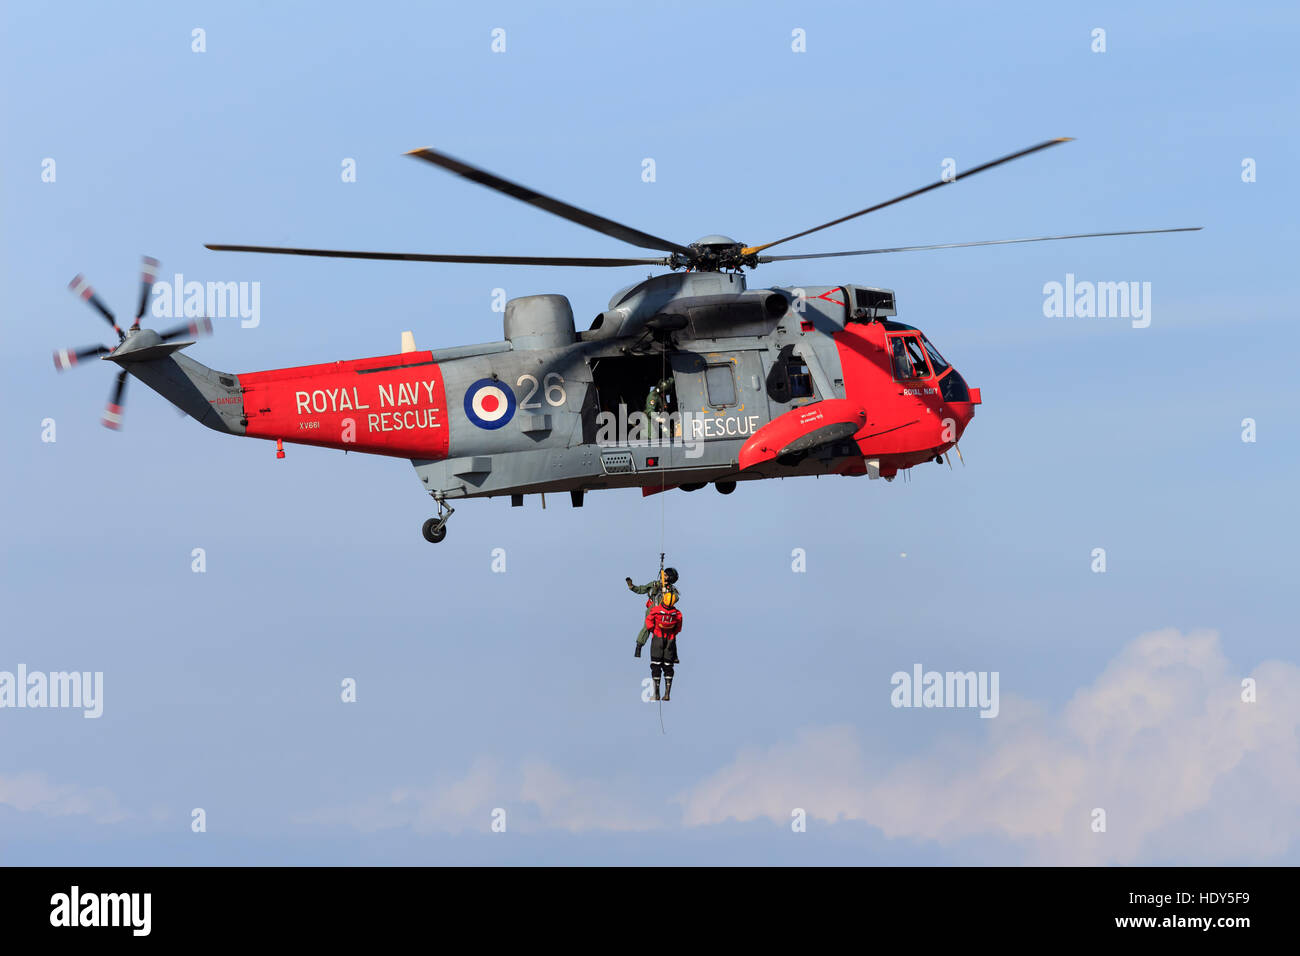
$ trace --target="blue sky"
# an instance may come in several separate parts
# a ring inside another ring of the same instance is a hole
[[[660,3],[656,4],[150,4],[3,8],[0,198],[6,380],[2,669],[104,671],[104,716],[65,710],[0,710],[0,863],[1131,863],[1300,861],[1300,683],[1293,614],[1295,448],[1296,12],[1291,5],[908,5]],[[432,508],[406,462],[294,446],[277,462],[270,444],[214,435],[133,382],[120,435],[97,424],[113,376],[96,365],[56,377],[49,350],[104,340],[104,325],[65,289],[83,271],[120,314],[133,307],[140,254],[161,258],[163,278],[261,282],[260,325],[223,324],[191,353],[210,367],[237,372],[395,352],[404,328],[425,348],[499,339],[492,294],[566,293],[581,321],[640,273],[244,257],[205,251],[204,241],[498,254],[623,255],[629,248],[413,161],[401,153],[426,144],[656,234],[686,242],[715,231],[762,243],[933,180],[947,156],[966,167],[1055,135],[1078,141],[799,242],[794,252],[1202,224],[1204,232],[776,264],[754,274],[753,286],[856,283],[896,289],[900,319],[921,327],[985,398],[963,442],[966,468],[920,468],[909,483],[802,479],[643,500],[634,492],[591,494],[584,509],[467,501],[437,548],[417,532]],[[621,584],[655,569],[663,517],[669,560],[683,572],[683,661],[663,736],[630,651],[641,606]],[[1001,714],[892,708],[890,676],[913,667],[1000,673]],[[1152,283],[1152,323],[1043,317],[1043,285],[1077,278]],[[1257,703],[1238,700],[1245,677],[1257,679]],[[807,833],[791,832],[791,809],[808,811]],[[345,677],[357,680],[357,703],[339,701]],[[495,807],[507,810],[507,832],[489,832]],[[191,549],[206,550],[207,572],[191,573]],[[1094,807],[1107,809],[1106,833],[1088,827]],[[1090,571],[1095,547],[1107,549],[1107,573]],[[190,832],[192,809],[206,810],[207,832]],[[357,182],[341,182],[343,159],[356,159]],[[1256,420],[1258,441],[1242,442],[1242,419]]]

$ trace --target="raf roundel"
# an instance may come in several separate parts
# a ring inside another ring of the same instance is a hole
[[[513,416],[516,408],[516,399],[509,387],[494,379],[486,378],[474,382],[466,391],[464,401],[465,414],[475,426],[485,429],[497,429],[508,423]]]

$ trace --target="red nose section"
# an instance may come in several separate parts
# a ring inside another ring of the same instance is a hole
[[[741,448],[738,465],[743,470],[783,455],[806,451],[826,443],[849,438],[865,424],[866,414],[863,408],[854,401],[842,399],[830,399],[787,411],[759,429]]]

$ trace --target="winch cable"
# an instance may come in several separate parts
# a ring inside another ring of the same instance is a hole
[[[661,584],[662,580],[666,533],[666,457],[661,446],[660,462],[661,480],[661,559],[660,564]],[[666,381],[666,368],[667,342],[661,352],[661,384]],[[663,428],[657,428],[657,433],[662,447]],[[668,448],[671,453],[671,435],[670,433]],[[667,403],[664,399],[664,406],[667,407]]]
[[[666,457],[662,443],[663,431],[656,420],[655,427],[656,436],[660,439],[659,458],[661,481],[660,493],[661,501],[661,546],[659,572],[659,579],[661,590],[667,585],[664,576],[664,564],[666,549]],[[661,347],[661,370],[660,385],[666,381],[667,341]],[[662,700],[658,700],[658,709],[662,735],[666,735],[663,721]],[[671,433],[667,450],[671,451]],[[665,409],[668,405],[661,394]]]

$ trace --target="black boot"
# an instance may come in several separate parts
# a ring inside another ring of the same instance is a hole
[[[665,687],[664,694],[662,698],[663,701],[669,701],[673,678],[671,677],[665,677]]]
[[[653,700],[657,701],[661,699],[660,696],[660,682],[659,678],[653,678],[654,688],[654,693]]]
[[[637,643],[635,650],[634,657],[639,658],[641,657],[642,649],[643,644]]]

